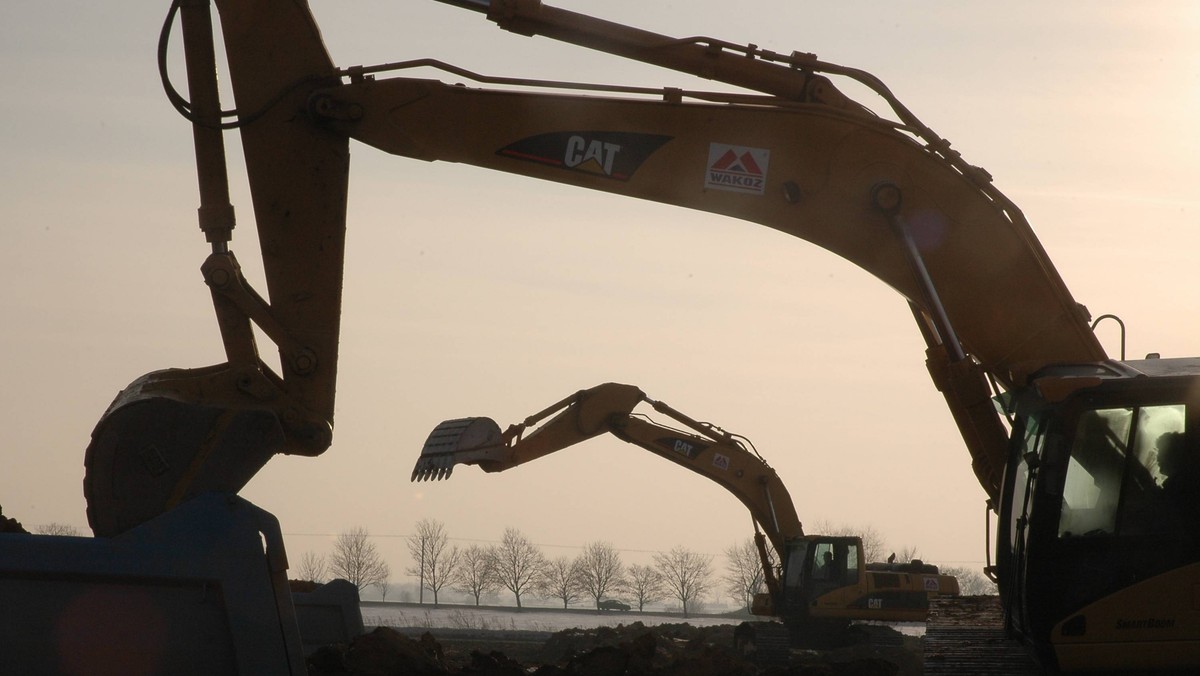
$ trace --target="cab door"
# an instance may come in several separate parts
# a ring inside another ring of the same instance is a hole
[[[996,536],[996,555],[999,592],[1005,600],[1004,606],[1007,610],[1006,624],[1022,633],[1028,630],[1028,620],[1026,609],[1026,556],[1029,539],[1029,527],[1037,478],[1045,443],[1044,426],[1040,418],[1031,416],[1018,419],[1013,432],[1012,455],[1007,465],[1002,492],[1002,501]]]

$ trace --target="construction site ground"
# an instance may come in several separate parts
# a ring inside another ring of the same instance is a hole
[[[384,676],[393,674],[462,675],[614,676],[618,675],[739,676],[916,676],[923,673],[921,637],[911,627],[865,626],[856,628],[854,643],[827,650],[793,649],[784,661],[761,665],[734,650],[734,630],[741,621],[735,618],[708,616],[687,618],[626,612],[528,610],[510,614],[509,622],[491,615],[475,615],[470,606],[440,611],[442,617],[457,617],[448,622],[421,608],[387,608],[387,613],[420,620],[413,626],[380,626],[376,620],[385,614],[378,604],[366,603],[362,609],[368,632],[347,646],[329,646],[309,657],[310,675]],[[576,628],[553,629],[558,623],[573,620]]]

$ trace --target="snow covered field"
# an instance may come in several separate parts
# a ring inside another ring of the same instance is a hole
[[[361,608],[364,624],[368,628],[380,626],[557,632],[569,628],[593,628],[603,626],[627,625],[639,621],[647,625],[686,622],[694,626],[711,626],[725,624],[737,624],[741,620],[712,616],[697,616],[686,618],[676,615],[632,612],[581,610],[560,610],[541,608],[528,608],[523,610],[453,605],[445,605],[435,608],[430,605],[364,602]]]
[[[514,608],[481,607],[457,605],[442,605],[438,607],[417,604],[364,602],[361,607],[364,624],[368,629],[378,626],[409,628],[415,627],[490,630],[495,631],[534,631],[551,633],[572,628],[594,628],[604,626],[628,625],[639,621],[649,626],[674,623],[687,623],[697,627],[701,627],[741,623],[739,619],[720,616],[703,615],[684,618],[677,614],[626,612],[571,609],[528,608],[518,611]],[[925,626],[919,623],[891,624],[891,626],[904,634],[915,636],[924,635]]]

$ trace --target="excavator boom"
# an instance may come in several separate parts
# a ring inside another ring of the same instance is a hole
[[[930,348],[930,369],[963,430],[982,486],[995,498],[1003,466],[1005,431],[990,405],[988,377],[1009,388],[1046,363],[1096,361],[1104,357],[1086,321],[1016,207],[865,72],[821,62],[809,54],[784,55],[707,38],[673,38],[547,6],[536,0],[463,1],[450,3],[482,12],[510,31],[542,35],[746,88],[757,95],[618,88],[621,98],[539,93],[537,81],[519,81],[523,90],[464,87],[431,80],[380,75],[430,61],[335,68],[307,6],[290,0],[217,0],[236,106],[231,120],[220,113],[205,6],[175,1],[184,18],[191,101],[172,91],[172,102],[193,124],[202,197],[201,224],[214,249],[204,268],[229,361],[213,368],[159,371],[136,381],[117,398],[97,427],[86,460],[89,518],[98,533],[118,533],[203,490],[237,491],[274,453],[319,454],[331,444],[350,138],[407,157],[463,163],[741,218],[805,239],[852,261],[896,289],[913,304]],[[266,294],[251,289],[228,245],[233,223],[224,177],[220,130],[240,131],[263,257]],[[877,91],[898,119],[887,121],[840,93],[828,76],[852,77]],[[278,346],[283,371],[275,373],[259,358],[252,324]],[[176,421],[160,430],[154,421]]]
[[[824,145],[808,146],[809,161],[830,167],[840,160],[855,163],[895,164],[901,171],[918,162],[910,155],[916,148],[970,183],[970,190],[949,182],[926,184],[923,176],[909,175],[901,183],[882,167],[874,169],[881,174],[858,197],[857,210],[846,210],[831,218],[818,218],[801,209],[788,215],[794,220],[858,226],[862,207],[880,208],[867,202],[866,193],[888,183],[900,190],[895,206],[909,221],[909,233],[922,253],[954,245],[946,239],[969,239],[1014,275],[1033,276],[1029,288],[1040,296],[1036,302],[1056,300],[1060,310],[1038,320],[1024,310],[1009,326],[1029,326],[1032,319],[1041,330],[1014,342],[1008,334],[995,337],[993,345],[1009,345],[995,350],[983,342],[998,320],[984,325],[983,312],[954,303],[948,316],[968,347],[1005,384],[1017,382],[1039,367],[1062,359],[1097,360],[1106,358],[1081,312],[1016,205],[995,188],[988,172],[963,160],[960,154],[902,104],[880,80],[864,71],[822,61],[811,53],[793,52],[788,55],[706,37],[673,38],[542,4],[541,0],[437,0],[481,12],[504,29],[526,36],[538,35],[767,94],[771,100],[753,102],[800,113],[796,104],[809,104],[855,117],[859,123],[882,122],[893,134],[916,142],[907,152],[885,146],[857,156],[827,153],[837,134]],[[818,186],[839,185],[853,193],[856,182],[844,183],[831,174],[819,184],[798,180],[790,165],[764,184],[774,187],[775,197],[809,197]],[[850,78],[880,96],[897,119],[890,123],[840,92],[826,75]],[[995,215],[981,222],[937,213],[950,193],[960,191],[990,203]],[[858,246],[842,249],[809,239],[875,274],[912,300],[925,304],[924,289],[915,294],[872,267],[877,263]],[[965,293],[986,294],[989,286],[955,268],[929,270],[934,287],[966,286]],[[934,205],[930,213],[922,213],[910,189],[917,184],[929,190]],[[731,214],[810,239],[796,230],[801,224],[786,225],[736,213]],[[725,131],[751,132],[746,126],[712,125]],[[668,104],[681,90],[663,90]],[[884,246],[903,247],[900,235]],[[676,124],[673,129],[698,129],[695,124]],[[775,142],[775,129],[762,133]],[[921,214],[921,222],[909,219],[908,214]],[[1011,303],[1019,296],[1003,295]],[[1052,326],[1063,315],[1062,326]],[[1008,289],[995,289],[996,297]]]
[[[473,88],[421,79],[361,80],[319,93],[317,113],[353,138],[391,153],[422,159],[456,162],[731,216],[771,227],[821,246],[866,269],[929,313],[927,291],[914,276],[905,242],[893,232],[893,220],[902,219],[964,349],[1006,384],[1022,382],[1033,370],[1058,361],[1092,361],[1105,358],[1080,307],[1070,296],[1027,224],[1005,209],[989,186],[980,185],[894,124],[819,103],[794,103],[767,97],[743,104],[719,100],[684,103],[665,90],[657,99],[600,98]],[[900,203],[891,215],[875,201],[880,186],[890,186]]]
[[[499,426],[489,418],[466,418],[444,421],[431,432],[414,466],[412,481],[435,480],[449,477],[455,464],[477,465],[489,472],[504,471],[582,442],[606,432],[716,482],[738,498],[750,511],[757,527],[761,527],[777,552],[783,552],[786,540],[805,535],[787,490],[773,469],[735,435],[694,420],[663,403],[650,399],[636,386],[608,383],[582,390],[500,433]],[[688,430],[664,426],[633,410],[643,402]]]
[[[455,162],[726,215],[761,224],[814,243],[855,263],[901,293],[909,302],[928,345],[929,372],[944,395],[970,451],[976,473],[989,498],[996,502],[1005,460],[1008,433],[991,402],[995,384],[1005,388],[1024,385],[1030,374],[1049,364],[1101,361],[1106,357],[1088,324],[1087,311],[1072,298],[1021,213],[991,184],[985,172],[969,165],[897,103],[900,120],[889,122],[847,103],[823,77],[819,95],[802,94],[811,72],[794,59],[792,69],[741,54],[737,61],[723,44],[703,39],[682,41],[639,33],[625,40],[615,39],[610,24],[584,24],[603,36],[579,42],[621,54],[634,49],[641,59],[693,73],[703,52],[717,63],[743,63],[748,70],[792,78],[793,90],[751,82],[773,96],[727,95],[667,89],[616,98],[478,88],[404,77],[375,80],[363,77],[317,94],[314,114],[351,137],[391,153],[432,161]],[[675,45],[712,42],[722,48],[668,57]],[[393,67],[440,65],[423,60]],[[553,11],[537,3],[537,16]],[[377,75],[388,68],[363,69]]]

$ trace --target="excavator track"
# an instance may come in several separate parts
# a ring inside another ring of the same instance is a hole
[[[1031,676],[1045,673],[1019,643],[1006,635],[1003,620],[1003,610],[998,596],[966,596],[931,599],[924,641],[924,675],[929,676],[960,676],[966,674],[981,676]]]

